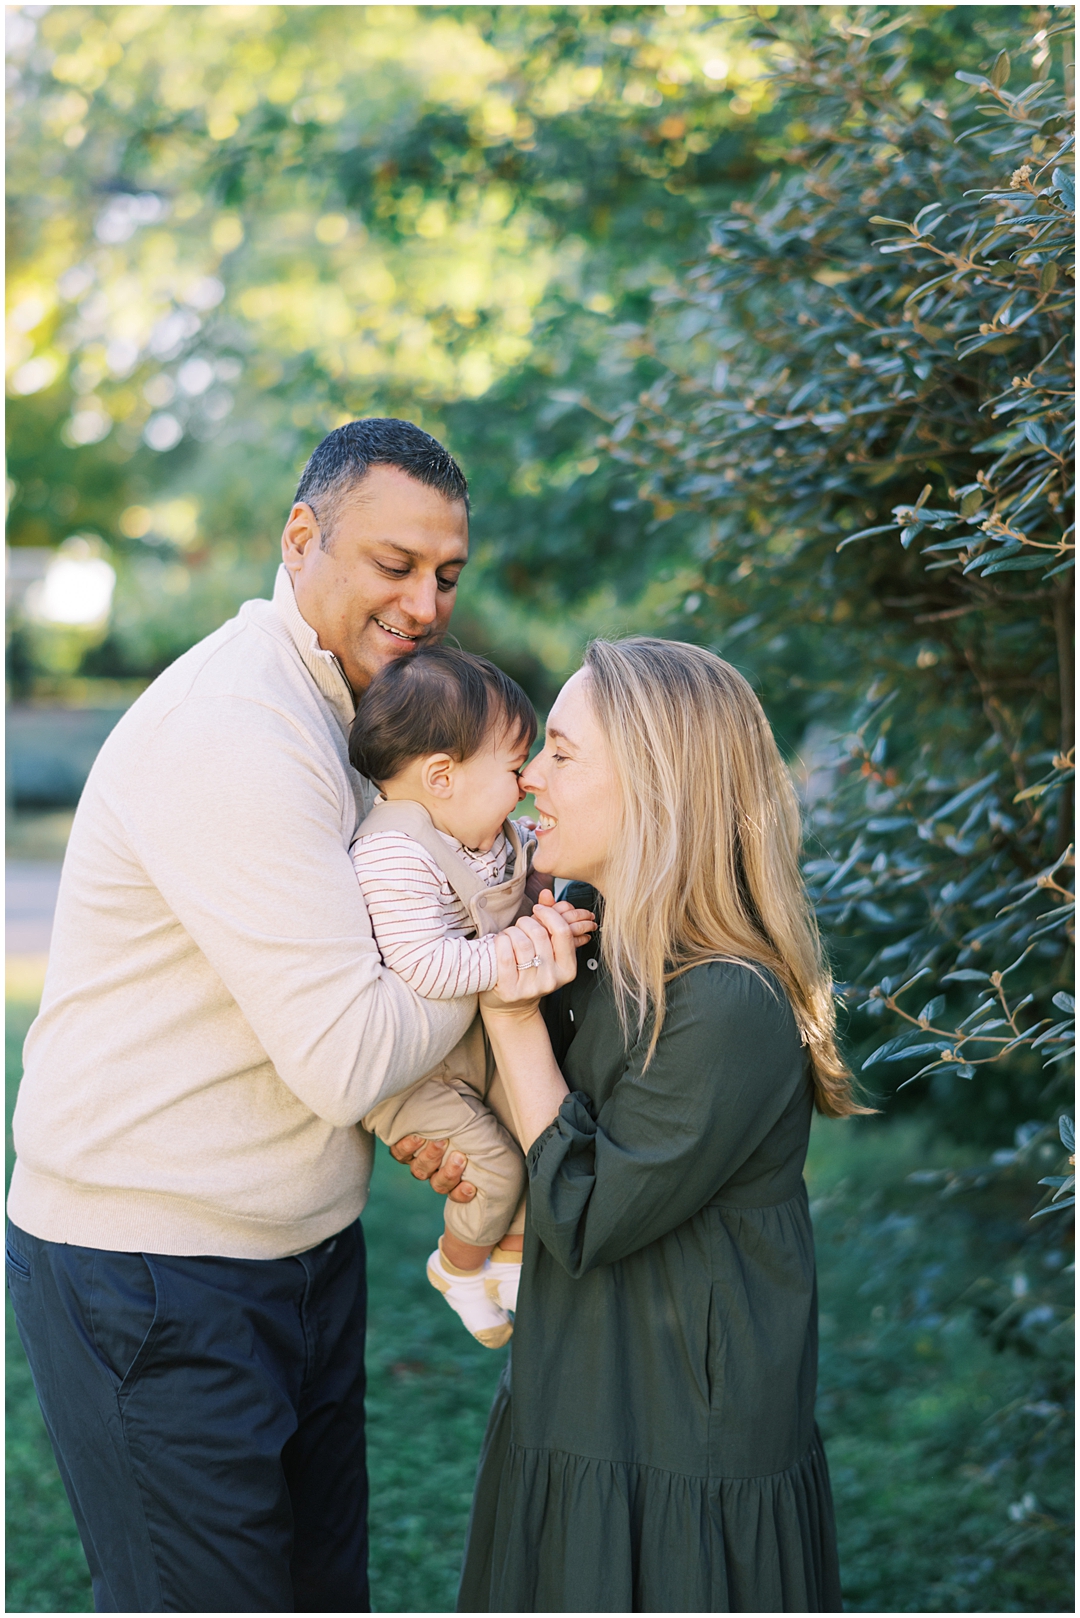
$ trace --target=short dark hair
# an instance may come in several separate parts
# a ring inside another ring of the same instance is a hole
[[[411,761],[442,751],[461,762],[477,753],[495,724],[504,719],[506,729],[516,734],[524,747],[530,747],[537,733],[537,719],[531,703],[519,685],[488,659],[443,645],[432,645],[398,658],[377,674],[359,701],[349,740],[349,758],[355,769],[378,785],[393,778]]]
[[[332,431],[314,450],[301,475],[294,501],[309,504],[320,523],[324,549],[332,533],[343,498],[357,488],[373,465],[395,466],[415,480],[437,490],[449,501],[462,501],[469,510],[467,482],[457,462],[436,439],[410,422],[394,418],[370,418],[351,421]]]

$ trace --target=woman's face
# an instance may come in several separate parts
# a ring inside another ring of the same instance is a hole
[[[535,869],[542,873],[587,882],[602,892],[605,865],[620,819],[619,789],[606,741],[588,700],[588,670],[581,669],[565,684],[550,713],[543,749],[521,774],[521,786],[534,794],[539,824]]]

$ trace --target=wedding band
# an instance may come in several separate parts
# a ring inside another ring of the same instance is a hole
[[[540,956],[534,956],[528,963],[518,964],[518,970],[522,971],[538,967],[543,964]]]

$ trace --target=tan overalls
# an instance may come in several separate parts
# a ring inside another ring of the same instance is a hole
[[[404,1091],[380,1103],[362,1119],[363,1126],[389,1145],[410,1134],[448,1141],[448,1151],[459,1151],[469,1159],[465,1177],[476,1186],[476,1196],[467,1204],[445,1201],[445,1227],[463,1242],[478,1246],[494,1245],[504,1234],[521,1234],[524,1229],[525,1164],[516,1140],[509,1098],[497,1071],[479,1012],[465,1035],[438,1067]],[[523,849],[516,825],[508,819],[502,828],[514,849],[513,877],[489,888],[445,841],[422,806],[406,801],[377,803],[358,829],[357,837],[390,831],[408,834],[430,855],[466,908],[477,936],[497,932],[533,909],[524,892],[532,851]]]

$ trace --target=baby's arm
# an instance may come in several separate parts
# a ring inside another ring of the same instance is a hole
[[[369,914],[373,932],[385,963],[424,999],[448,999],[484,992],[495,986],[498,974],[493,934],[472,940],[447,934],[440,898],[442,875],[416,842],[403,834],[383,833],[359,839],[352,847],[351,856]]]

